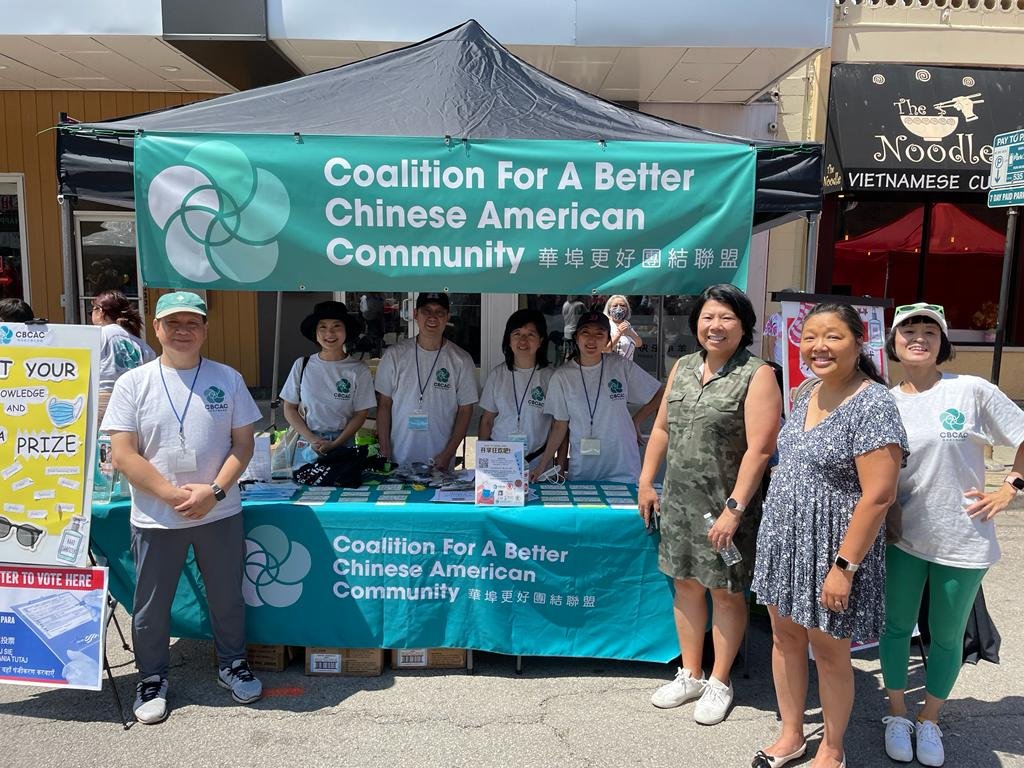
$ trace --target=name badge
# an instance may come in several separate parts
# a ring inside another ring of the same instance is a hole
[[[412,431],[426,431],[428,428],[428,416],[425,412],[417,411],[408,415],[407,424],[407,428]]]
[[[599,438],[589,437],[581,439],[581,454],[585,456],[599,456],[601,453],[601,442]]]
[[[525,445],[527,442],[528,437],[526,433],[520,432],[514,432],[509,434],[508,439],[509,442],[519,442]]]
[[[180,473],[195,472],[197,469],[197,462],[196,451],[193,449],[179,449],[171,454],[169,464],[171,473]]]

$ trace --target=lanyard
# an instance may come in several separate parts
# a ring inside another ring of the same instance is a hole
[[[419,391],[419,404],[422,406],[425,391],[430,382],[430,378],[433,374],[435,368],[444,345],[444,340],[438,350],[427,377],[427,383],[423,385],[418,358],[419,349],[418,342],[414,343],[415,349],[415,359],[418,385]]]
[[[601,387],[603,380],[603,374],[605,357],[602,353],[600,371],[597,389],[594,401],[592,406],[583,371],[583,366],[579,363],[579,368],[582,382],[587,402],[588,412],[590,419],[590,432],[588,437],[592,437],[594,418],[600,401]]]
[[[521,427],[521,414],[524,402],[537,369],[536,364],[531,371],[530,377],[523,394],[522,398],[519,398],[516,392],[515,379],[516,368],[513,366],[511,373],[513,396],[513,400],[516,407],[517,417],[517,427]]]
[[[168,402],[179,424],[179,437],[181,448],[185,448],[184,423],[201,367],[202,361],[201,356],[196,371],[196,372],[189,390],[189,394],[184,407],[183,412],[179,415],[173,402],[163,374],[163,365],[159,362],[159,370],[161,381],[163,385]]]

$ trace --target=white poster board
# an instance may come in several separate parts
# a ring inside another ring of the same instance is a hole
[[[527,483],[524,455],[524,443],[517,442],[477,441],[476,446],[475,481],[475,504],[483,506],[524,506]]]

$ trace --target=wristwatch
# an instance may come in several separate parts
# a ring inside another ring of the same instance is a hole
[[[1010,484],[1015,489],[1015,493],[1018,493],[1024,489],[1024,478],[1017,476],[1008,475],[1004,480],[1004,482]]]
[[[211,487],[216,501],[223,501],[226,497],[226,492],[216,483],[211,483]]]
[[[744,513],[746,506],[739,503],[735,498],[729,497],[726,501],[726,506],[728,509],[736,511],[740,513]]]
[[[834,561],[834,565],[841,570],[843,570],[852,574],[858,570],[861,564],[857,563],[852,563],[840,555],[837,555]]]

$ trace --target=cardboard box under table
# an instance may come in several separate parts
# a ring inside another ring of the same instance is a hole
[[[393,669],[467,669],[467,649],[435,648],[416,648],[414,649],[392,649],[391,654],[391,665]]]
[[[382,673],[384,664],[384,650],[376,648],[308,647],[307,646],[305,656],[305,674],[313,676],[378,676]]]

